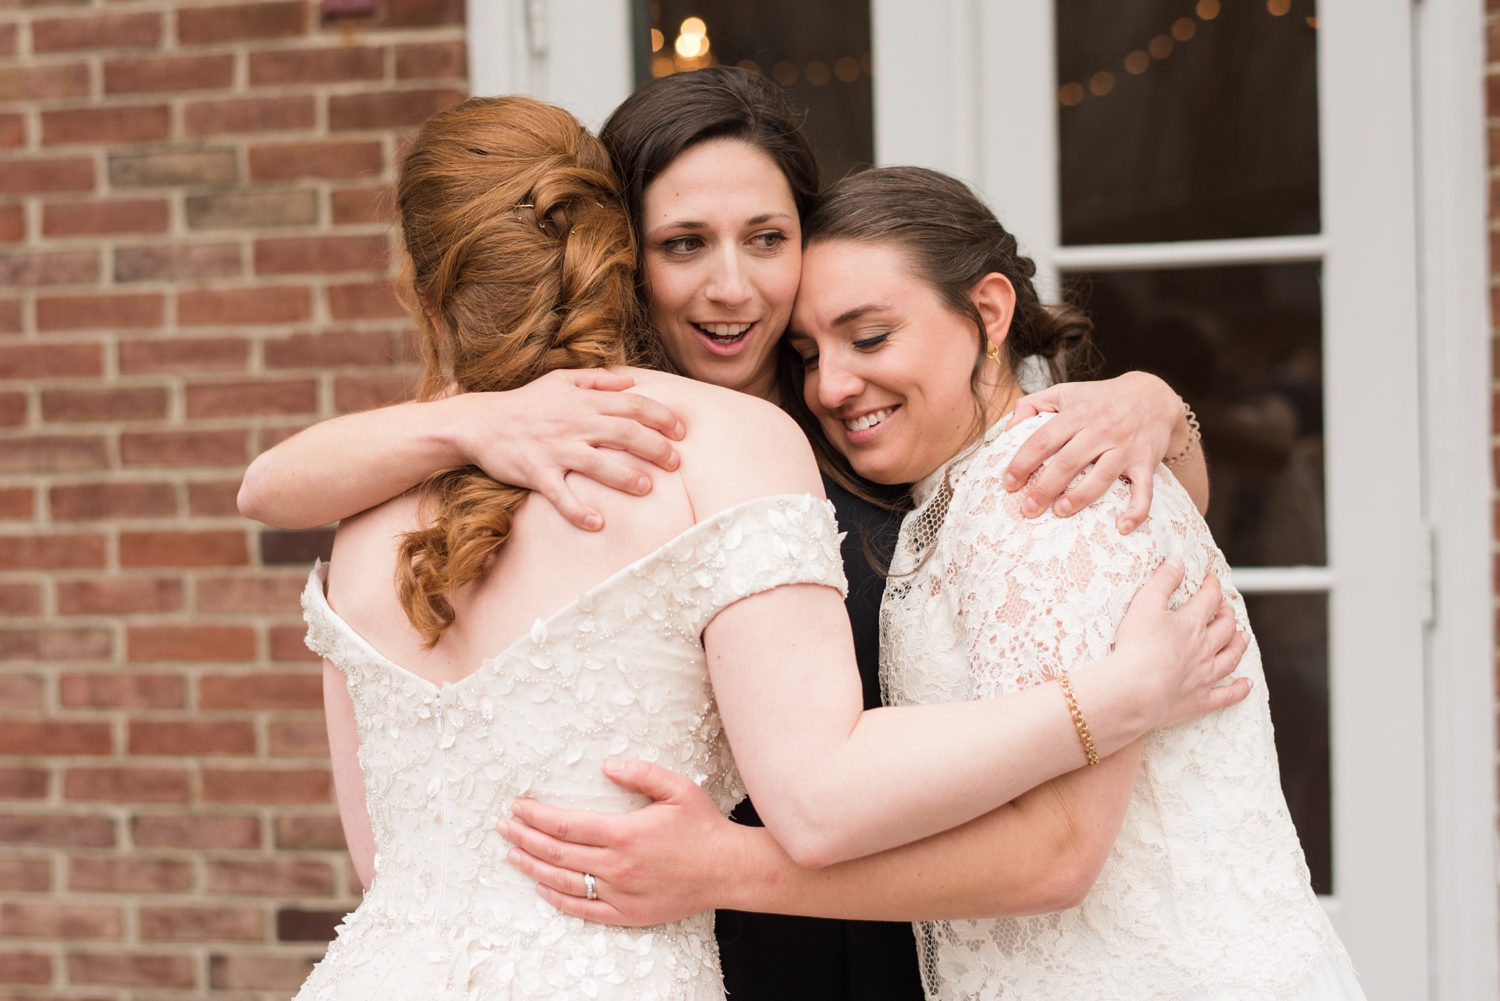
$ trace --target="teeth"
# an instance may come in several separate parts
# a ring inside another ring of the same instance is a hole
[[[891,408],[886,408],[852,420],[844,420],[847,429],[854,431],[861,431],[876,426],[888,418],[893,412]]]
[[[736,338],[743,334],[753,324],[747,323],[716,323],[714,324],[699,324],[702,329],[719,339],[731,339]]]

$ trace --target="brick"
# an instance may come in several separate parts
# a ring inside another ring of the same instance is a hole
[[[394,26],[409,27],[449,25],[461,25],[465,23],[465,0],[391,0],[391,21]]]
[[[234,55],[225,54],[204,56],[164,56],[144,58],[106,60],[103,66],[105,94],[146,93],[162,93],[227,88],[233,83]]]
[[[0,393],[0,425],[9,426],[17,426],[25,423],[27,416],[27,406],[25,394],[20,393]],[[0,517],[6,517],[3,513],[6,509],[4,500],[0,500]],[[4,491],[0,491],[0,498],[6,497]]]
[[[39,814],[25,815],[8,812],[0,814],[0,843],[15,845],[37,845],[51,848],[74,847],[113,847],[116,842],[114,821],[108,817],[71,814]]]
[[[309,380],[263,381],[243,383],[207,383],[188,386],[186,390],[186,413],[189,419],[249,415],[311,414],[317,411],[317,382]]]
[[[214,955],[210,957],[209,972],[210,987],[219,990],[270,990],[295,991],[309,975],[316,960],[312,957],[297,957],[281,955],[237,955]]]
[[[178,323],[183,326],[237,324],[274,324],[310,319],[312,308],[310,290],[304,286],[285,286],[236,289],[206,289],[183,291],[178,294]]]
[[[42,680],[38,677],[31,675],[3,674],[0,678],[0,708],[12,710],[33,710],[42,708],[43,692],[44,688]]]
[[[0,284],[16,286],[41,286],[59,284],[93,283],[98,279],[98,258],[95,250],[53,253],[19,254],[0,255]]]
[[[333,893],[333,869],[327,862],[279,860],[268,861],[211,861],[207,863],[207,890],[212,893],[282,896],[327,896]]]
[[[189,484],[189,513],[196,516],[238,516],[237,497],[240,484],[239,480]]]
[[[31,768],[0,768],[0,800],[25,800],[46,798],[48,789],[48,773],[45,769]]]
[[[329,757],[329,748],[325,723],[319,721],[301,722],[279,722],[271,724],[269,732],[269,753],[274,757]]]
[[[140,388],[92,391],[84,390],[63,390],[43,392],[41,399],[43,419],[60,422],[105,421],[157,418],[166,416],[167,402],[165,389]]]
[[[335,530],[331,528],[289,531],[270,529],[262,529],[259,540],[262,564],[269,566],[309,564],[320,558],[326,561],[330,559]]]
[[[49,494],[49,509],[53,520],[69,521],[126,518],[167,517],[176,513],[176,490],[170,483],[105,482],[53,487]]]
[[[300,625],[294,626],[272,626],[268,631],[268,642],[270,659],[277,662],[318,661],[320,657],[308,649],[304,641],[306,633],[305,627]]]
[[[164,199],[146,200],[120,200],[48,204],[43,207],[42,231],[45,236],[68,236],[128,233],[159,233],[167,231],[169,220],[169,205]]]
[[[376,408],[415,399],[415,378],[404,376],[373,376],[369,377],[340,377],[334,381],[334,407],[340,414]]]
[[[385,271],[388,251],[387,239],[382,235],[363,236],[327,236],[259,239],[254,245],[254,266],[257,274],[308,273],[327,273],[345,271]]]
[[[249,721],[202,720],[167,721],[158,720],[132,720],[129,727],[128,750],[132,755],[173,755],[177,756],[222,754],[253,755],[256,749],[256,737],[253,725]]]
[[[139,914],[140,936],[145,941],[262,941],[265,937],[265,914],[260,909],[224,907],[142,907]]]
[[[17,25],[12,23],[0,25],[0,56],[14,56],[17,51]]]
[[[49,954],[20,950],[2,950],[0,954],[0,983],[9,984],[48,984],[53,980],[52,960]]]
[[[339,816],[298,815],[277,817],[276,822],[276,846],[281,849],[304,850],[343,850],[347,847]]]
[[[147,674],[133,674],[110,672],[90,674],[78,673],[63,674],[59,680],[59,696],[62,707],[95,709],[112,708],[179,709],[186,705],[185,680],[180,675]]]
[[[322,704],[322,672],[299,673],[261,673],[245,675],[207,675],[199,679],[199,708],[206,710],[226,709],[249,710],[272,709],[300,709],[321,710]]]
[[[404,318],[406,314],[389,283],[361,283],[330,286],[327,293],[330,316],[336,320]]]
[[[332,775],[328,769],[222,769],[206,768],[201,770],[202,800],[207,803],[271,804],[325,804],[332,800]]]
[[[165,187],[232,184],[238,179],[235,152],[231,149],[202,149],[137,153],[111,153],[108,160],[108,172],[111,184],[117,187]]]
[[[214,531],[161,531],[121,532],[119,540],[120,565],[126,567],[183,567],[244,565],[249,562],[245,533],[240,530],[218,530]]]
[[[194,983],[193,959],[188,956],[171,955],[70,953],[66,959],[68,980],[74,984],[152,987],[191,987]]]
[[[30,520],[34,513],[35,494],[30,487],[0,488],[0,519],[11,520]]]
[[[178,803],[187,801],[189,796],[188,773],[182,769],[112,767],[108,768],[69,768],[64,776],[64,798],[73,801],[141,803]]]
[[[160,15],[153,13],[129,13],[36,20],[32,24],[32,49],[38,53],[87,49],[128,48],[156,48],[160,42],[162,27]]]
[[[116,615],[136,613],[181,611],[182,607],[182,582],[174,580],[107,579],[85,581],[65,581],[56,583],[58,613],[65,615]]]
[[[463,101],[468,95],[463,91],[451,88],[401,91],[383,91],[330,97],[328,107],[328,126],[332,131],[385,129],[417,126],[437,112]]]
[[[190,228],[199,229],[227,228],[234,229],[307,225],[315,223],[318,217],[317,193],[310,190],[236,192],[188,197],[185,203],[187,221]]]
[[[301,0],[290,0],[290,2],[266,2],[179,8],[177,12],[177,42],[182,45],[188,45],[245,40],[295,37],[306,33],[309,26],[307,5]]]
[[[0,584],[0,615],[17,616],[28,616],[41,614],[41,602],[40,587],[32,584]],[[0,706],[4,701],[0,700]]]
[[[90,77],[88,64],[80,62],[71,64],[0,68],[0,101],[30,101],[87,96],[90,91]]]
[[[306,426],[286,425],[279,425],[272,427],[261,427],[256,434],[256,455],[266,450],[304,430]]]
[[[250,86],[286,86],[364,80],[380,80],[384,73],[385,50],[377,47],[340,47],[336,48],[279,50],[251,52],[248,61]]]
[[[190,137],[200,137],[261,132],[312,129],[316,123],[316,100],[311,94],[282,97],[189,102],[183,107],[183,133]]]
[[[109,723],[45,720],[8,719],[0,729],[0,754],[36,756],[41,755],[107,755],[113,752],[113,740]]]
[[[217,338],[213,339],[166,339],[122,342],[119,346],[119,365],[122,374],[191,373],[211,371],[244,370],[247,366],[249,358],[248,342],[237,338]],[[4,347],[0,345],[0,377],[4,374]]]
[[[105,536],[96,534],[71,533],[21,536],[0,536],[0,569],[10,570],[23,569],[47,570],[70,568],[92,568],[105,566]]]
[[[262,347],[267,368],[322,368],[348,365],[365,366],[387,366],[400,359],[393,346],[395,338],[388,332],[344,331],[327,331],[316,333],[305,333],[277,339],[267,339]]]
[[[58,472],[105,468],[108,464],[107,450],[103,438],[75,436],[39,436],[0,441],[0,473],[33,472]]]
[[[0,242],[12,243],[24,240],[26,233],[25,211],[22,205],[12,204],[8,205],[0,205]],[[19,323],[6,322],[2,328],[11,332],[19,331]],[[15,300],[6,300],[10,304],[16,304]]]
[[[71,343],[67,344],[22,344],[0,345],[0,379],[29,379],[64,376],[97,376],[102,374],[102,358],[100,345],[92,343]]]
[[[252,181],[273,181],[303,178],[336,179],[352,178],[367,174],[377,175],[382,171],[384,163],[382,144],[378,141],[368,142],[322,142],[284,143],[252,146],[249,150],[250,177]]]
[[[393,198],[390,188],[347,188],[333,191],[331,196],[332,220],[336,224],[387,223],[393,218]]]
[[[196,586],[196,605],[200,613],[235,613],[248,614],[281,613],[294,614],[300,611],[299,598],[305,583],[305,576],[198,578]]]
[[[18,148],[26,145],[27,139],[27,129],[25,116],[18,113],[0,114],[0,147],[7,148]]]
[[[170,136],[170,109],[165,105],[139,105],[45,111],[41,112],[42,142],[44,146],[71,144],[121,144],[164,140]]]
[[[436,43],[397,45],[395,51],[396,79],[444,78],[467,77],[466,54],[466,44],[460,41]]]
[[[96,329],[134,329],[158,327],[164,323],[164,299],[159,293],[80,296],[40,297],[36,304],[37,329],[43,332]]]
[[[192,865],[184,861],[142,858],[137,857],[126,858],[94,858],[76,857],[69,860],[68,888],[72,890],[90,892],[179,892],[191,888],[193,882]]]
[[[179,816],[138,816],[133,820],[132,839],[137,846],[209,849],[258,849],[261,843],[259,818],[252,816],[207,816],[194,814]]]
[[[10,160],[0,164],[0,193],[32,193],[91,190],[96,186],[94,164],[91,159],[47,159],[43,160]]]
[[[51,887],[51,864],[49,860],[40,858],[0,858],[0,890],[11,891],[32,892],[45,891]]]
[[[182,244],[116,248],[114,252],[114,277],[117,282],[146,281],[174,281],[236,276],[241,273],[240,250],[237,244]]]
[[[30,902],[7,902],[0,906],[0,935],[20,937],[116,939],[124,934],[120,908],[34,901]]]
[[[246,626],[183,625],[179,626],[133,626],[126,629],[127,659],[132,662],[149,661],[226,662],[251,660],[255,657],[256,643],[254,629]]]
[[[110,632],[102,629],[0,629],[0,661],[68,661],[108,659],[111,655],[112,641]]]
[[[243,431],[194,431],[123,434],[120,441],[121,458],[125,465],[166,466],[189,466],[242,465],[246,460],[246,436]]]

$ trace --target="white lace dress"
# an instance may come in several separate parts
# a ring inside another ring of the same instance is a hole
[[[457,684],[432,685],[379,654],[330,609],[324,594],[325,567],[315,569],[303,597],[309,646],[344,672],[358,722],[360,761],[377,851],[373,883],[297,996],[302,1001],[517,1001],[528,998],[549,1001],[724,1001],[711,912],[668,925],[639,929],[602,926],[564,915],[536,895],[533,882],[505,862],[507,846],[493,828],[522,794],[561,807],[626,811],[646,802],[612,784],[600,770],[606,758],[644,758],[693,778],[727,814],[743,794],[710,687],[700,633],[719,611],[745,596],[793,582],[845,587],[832,507],[804,495],[766,498],[735,507],[699,524],[583,594]]]
[[[1253,641],[1237,672],[1256,681],[1248,700],[1224,712],[1149,735],[1121,834],[1092,891],[1079,908],[1017,919],[922,922],[915,925],[926,991],[933,1001],[1020,999],[1100,1001],[1286,1001],[1290,999],[1363,999],[1345,953],[1310,886],[1309,873],[1280,788],[1266,689],[1258,648]],[[1126,537],[1113,526],[1130,499],[1123,483],[1075,517],[1026,520],[999,481],[1020,444],[1049,417],[1043,415],[1004,433],[1001,420],[978,445],[914,487],[916,506],[903,523],[882,607],[882,680],[888,704],[904,705],[1005,696],[1106,656],[1131,598],[1164,558],[1183,558],[1189,583],[1215,572],[1248,633],[1249,622],[1226,563],[1184,489],[1159,467],[1150,520]],[[1196,587],[1183,586],[1172,600],[1179,605]]]

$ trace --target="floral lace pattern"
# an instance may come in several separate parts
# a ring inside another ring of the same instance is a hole
[[[925,987],[932,1001],[1039,998],[1121,1001],[1231,997],[1245,1001],[1300,998],[1311,975],[1330,960],[1347,972],[1347,957],[1312,890],[1302,851],[1282,794],[1260,653],[1253,641],[1237,672],[1256,682],[1248,699],[1227,711],[1149,735],[1123,829],[1097,882],[1080,907],[1052,914],[1012,919],[920,922],[915,925]],[[1209,572],[1218,576],[1247,635],[1250,625],[1225,561],[1184,489],[1159,466],[1150,519],[1128,537],[1113,527],[1129,503],[1128,488],[1118,482],[1104,498],[1070,518],[1022,518],[1019,499],[1000,486],[1005,467],[1047,414],[1006,430],[998,423],[980,444],[916,486],[916,505],[903,524],[882,609],[882,683],[888,705],[1001,697],[1105,657],[1133,594],[1163,559],[1175,555],[1186,563],[1186,582],[1171,602],[1180,606]]]
[[[812,583],[845,589],[832,507],[804,495],[765,498],[732,508],[694,527],[582,595],[462,681],[435,686],[380,655],[331,610],[324,595],[325,566],[315,568],[303,596],[309,648],[332,661],[346,676],[359,731],[359,756],[377,851],[374,883],[297,996],[304,1001],[387,998],[408,1001],[539,999],[546,1001],[697,1001],[723,998],[711,912],[668,925],[639,929],[609,927],[566,916],[534,894],[534,883],[504,861],[507,845],[493,828],[522,794],[562,807],[626,811],[646,802],[612,784],[600,771],[605,758],[642,757],[689,776],[727,813],[744,795],[710,688],[700,635],[716,613],[741,598],[785,584]]]

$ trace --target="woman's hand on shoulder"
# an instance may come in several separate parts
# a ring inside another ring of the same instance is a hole
[[[1114,379],[1096,382],[1062,383],[1020,399],[1015,408],[1010,427],[1041,412],[1058,415],[1032,434],[1016,454],[1005,472],[1004,487],[1012,492],[1025,486],[1020,509],[1026,517],[1034,517],[1051,506],[1058,516],[1067,517],[1101,497],[1119,477],[1131,484],[1131,504],[1116,522],[1120,533],[1129,534],[1150,514],[1155,467],[1170,453],[1175,431],[1185,418],[1181,399],[1161,378],[1142,372],[1130,372]],[[1094,468],[1071,490],[1068,485],[1091,463]]]
[[[748,830],[728,820],[701,789],[684,776],[643,760],[607,762],[606,775],[621,787],[648,795],[655,801],[640,810],[618,813],[557,809],[529,800],[517,800],[511,820],[498,823],[497,831],[515,846],[508,853],[508,862],[537,881],[537,894],[566,913],[600,923],[638,927],[674,921],[723,905],[736,873],[736,840]],[[584,874],[594,875],[597,900],[588,900]]]
[[[1115,655],[1128,660],[1127,670],[1136,671],[1149,707],[1146,731],[1188,721],[1236,704],[1250,694],[1251,680],[1240,676],[1228,684],[1219,684],[1236,670],[1249,645],[1245,634],[1239,630],[1232,605],[1224,597],[1217,577],[1210,572],[1195,595],[1174,611],[1168,608],[1169,599],[1182,582],[1184,570],[1180,561],[1170,560],[1162,564],[1136,594],[1115,635]]]
[[[498,481],[527,488],[544,495],[569,522],[582,529],[597,530],[603,527],[603,513],[581,501],[567,483],[566,476],[573,471],[626,494],[643,495],[651,491],[650,479],[618,458],[617,452],[627,452],[671,472],[681,461],[674,443],[684,437],[684,424],[669,407],[643,394],[627,391],[636,384],[631,375],[602,369],[556,370],[508,393],[463,394],[450,401],[462,410],[454,430],[463,458]]]

